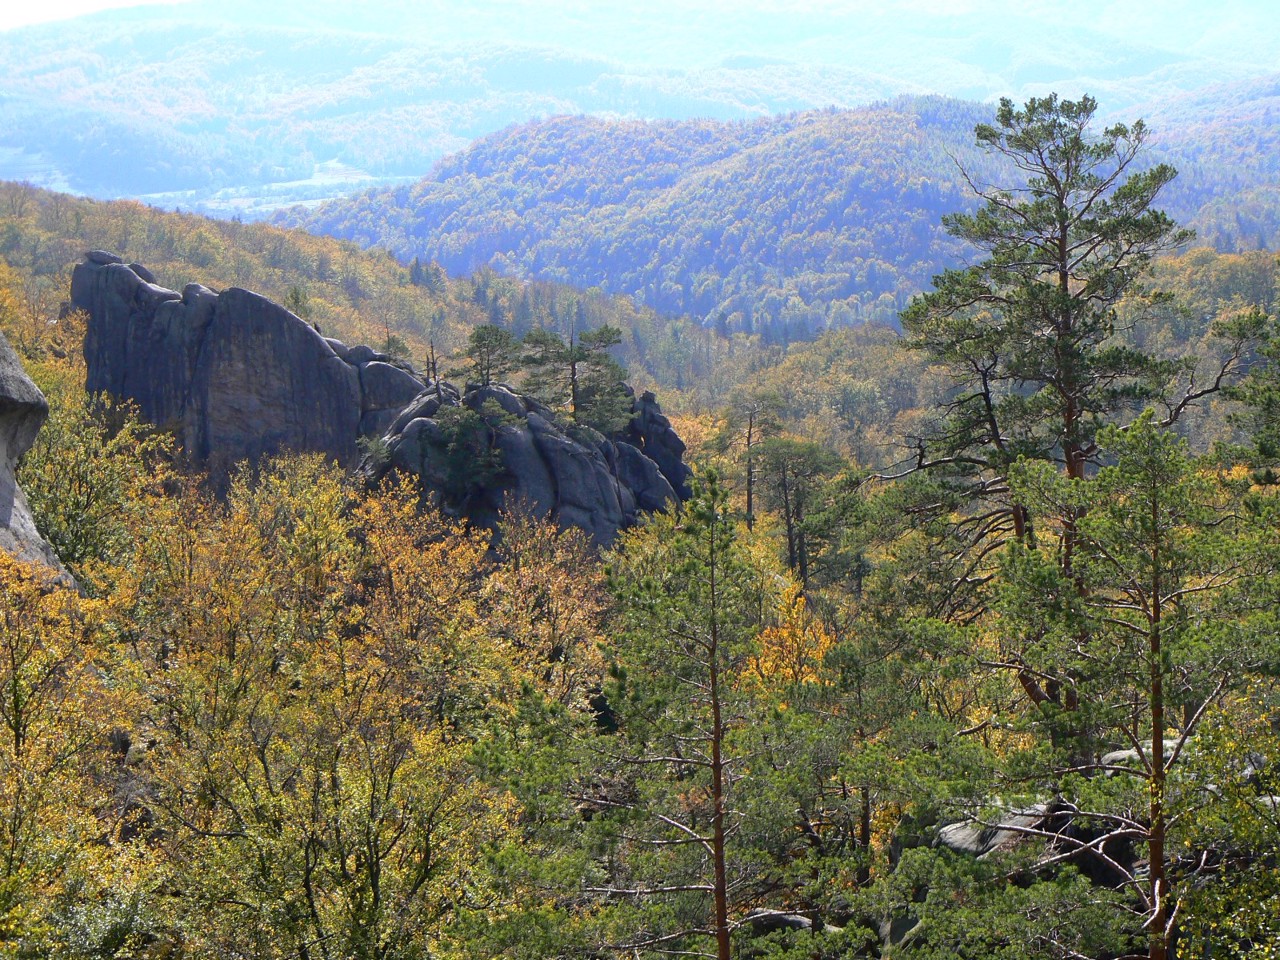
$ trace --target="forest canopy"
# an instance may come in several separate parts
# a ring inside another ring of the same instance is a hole
[[[0,557],[0,949],[15,957],[524,958],[1089,958],[1263,957],[1280,949],[1280,739],[1276,463],[1280,384],[1276,254],[1195,249],[1161,202],[1176,181],[1141,123],[1100,125],[1093,101],[1045,97],[1001,106],[972,130],[972,187],[928,227],[977,251],[906,304],[894,325],[866,323],[787,348],[661,316],[600,292],[518,282],[487,269],[459,280],[425,257],[407,263],[295,232],[83,201],[7,183],[0,193],[0,326],[52,403],[51,420],[19,472],[42,532],[57,544],[81,590],[53,589],[43,572]],[[334,333],[402,344],[417,361],[435,344],[482,381],[509,376],[548,392],[572,419],[611,415],[586,401],[617,382],[617,352],[678,393],[697,468],[691,500],[626,532],[608,553],[513,506],[495,538],[430,509],[407,477],[372,486],[313,456],[246,464],[223,491],[209,490],[162,430],[83,392],[82,317],[58,311],[66,261],[91,242],[158,265],[162,279],[253,283]]]

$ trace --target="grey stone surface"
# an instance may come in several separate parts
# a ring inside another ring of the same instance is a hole
[[[424,383],[407,371],[391,364],[374,360],[359,366],[362,408],[365,412],[387,410],[400,411],[426,388]]]
[[[687,499],[690,495],[688,484],[692,472],[682,459],[687,447],[673,429],[667,417],[663,415],[653,392],[646,391],[637,399],[633,399],[633,418],[621,438],[638,449],[655,463],[674,491],[682,499]]]
[[[396,409],[384,409],[367,411],[361,415],[358,428],[360,436],[367,438],[381,438],[388,430],[396,419],[400,411]]]
[[[1105,767],[1129,767],[1136,773],[1143,772],[1143,761],[1141,757],[1145,754],[1149,761],[1152,757],[1153,741],[1149,740],[1142,743],[1143,750],[1141,755],[1136,748],[1119,749],[1108,753],[1102,756],[1099,762]],[[1175,739],[1165,739],[1164,744],[1164,755],[1166,762],[1178,747],[1179,741]],[[1106,775],[1114,775],[1121,772],[1117,770],[1105,770]]]
[[[388,434],[400,434],[409,423],[416,419],[433,417],[442,403],[442,397],[429,389],[398,413],[387,431]]]
[[[1011,811],[999,817],[997,821],[984,824],[973,820],[967,820],[942,827],[938,833],[938,845],[959,853],[981,858],[998,851],[1007,851],[1026,839],[1029,835],[1024,831],[1043,829],[1051,811],[1047,804],[1036,804],[1026,809]]]
[[[218,472],[237,462],[289,449],[324,453],[344,463],[354,462],[363,406],[359,370],[342,360],[318,332],[277,304],[248,291],[233,287],[219,294],[198,284],[187,284],[181,295],[151,283],[111,254],[92,253],[73,271],[71,301],[89,315],[85,346],[88,390],[134,401],[148,421],[178,430],[189,456]]]
[[[235,461],[291,450],[322,452],[344,463],[355,459],[361,405],[360,379],[356,370],[335,355],[322,336],[281,307],[256,294],[233,287],[219,295],[213,318],[205,332],[185,403],[186,448],[200,461]]]
[[[620,483],[634,494],[636,509],[655,512],[676,499],[675,491],[656,463],[635,447],[626,443],[615,443],[615,471]]]
[[[483,525],[494,526],[503,511],[520,506],[585,530],[598,545],[611,545],[620,530],[637,522],[642,513],[665,508],[677,502],[677,494],[659,465],[635,444],[646,442],[667,454],[671,471],[678,477],[687,479],[688,469],[680,458],[684,449],[651,397],[642,408],[648,424],[609,440],[594,431],[560,424],[546,406],[517,393],[506,385],[472,386],[463,393],[447,382],[432,384],[398,415],[385,436],[391,465],[417,474],[441,498],[446,485],[441,461],[444,456],[443,435],[435,422],[442,408],[465,408],[482,413],[490,401],[502,412],[488,421],[492,447],[500,454],[501,472],[494,482],[451,507]],[[375,476],[385,468],[366,463],[366,471]]]
[[[135,401],[146,419],[178,431],[189,457],[221,475],[238,463],[285,450],[321,452],[343,463],[355,462],[359,437],[382,437],[386,455],[362,466],[371,476],[395,468],[419,475],[426,489],[458,496],[456,455],[451,465],[440,423],[441,408],[502,412],[484,422],[482,442],[498,454],[502,470],[496,478],[445,506],[479,524],[494,525],[503,510],[518,502],[587,531],[598,544],[606,545],[644,512],[661,509],[688,495],[684,447],[650,392],[633,401],[633,419],[627,430],[612,438],[558,422],[551,409],[502,383],[460,390],[446,381],[426,382],[402,364],[366,346],[351,346],[329,339],[279,305],[249,291],[233,288],[219,293],[191,283],[179,294],[150,282],[146,272],[102,251],[88,254],[72,275],[72,303],[90,315],[85,345],[88,390]]]
[[[19,459],[30,448],[50,411],[43,395],[26,374],[19,358],[4,337],[0,334],[0,548],[19,559],[48,567],[60,580],[69,585],[73,582],[58,559],[51,545],[40,536],[23,492],[17,484],[15,473]]]
[[[467,392],[466,397],[467,406],[477,411],[481,409],[486,402],[491,401],[509,415],[523,418],[527,412],[527,407],[523,399],[508,386],[495,384],[488,386],[481,386]]]

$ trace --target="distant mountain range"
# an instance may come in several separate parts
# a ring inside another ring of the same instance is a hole
[[[627,296],[667,314],[689,314],[711,328],[759,333],[774,342],[810,337],[824,328],[873,321],[893,322],[910,296],[926,287],[932,275],[966,255],[941,226],[942,215],[973,204],[961,167],[981,182],[1011,182],[1011,175],[974,147],[973,126],[992,116],[983,105],[935,97],[914,97],[856,110],[808,112],[744,123],[697,121],[647,123],[578,117],[533,122],[492,135],[440,163],[430,176],[411,186],[376,191],[279,216],[280,221],[440,264],[458,276],[486,266],[515,276],[559,281]],[[1166,105],[1167,124],[1153,136],[1146,158],[1171,161],[1183,172],[1159,204],[1222,250],[1280,247],[1280,153],[1268,86],[1238,93],[1225,113],[1213,112],[1217,101]]]
[[[1125,116],[1140,103],[1168,104],[1211,83],[1254,80],[1280,63],[1280,25],[1261,2],[1225,0],[1209,9],[1186,0],[1162,4],[1155,18],[1143,6],[1079,0],[1068,19],[1053,5],[1033,7],[1007,0],[978,5],[809,1],[784,5],[757,0],[615,5],[569,2],[553,5],[505,0],[385,2],[194,0],[178,4],[125,10],[0,32],[0,177],[102,197],[140,197],[159,205],[254,216],[285,202],[320,199],[427,174],[438,159],[513,123],[558,115],[589,114],[613,118],[746,120],[823,107],[850,108],[907,94],[939,93],[980,101],[1049,91],[1094,93],[1108,112]]]

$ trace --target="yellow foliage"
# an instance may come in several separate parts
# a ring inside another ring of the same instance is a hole
[[[834,637],[809,611],[799,584],[788,580],[777,600],[776,622],[762,631],[757,642],[757,651],[751,659],[750,673],[763,691],[767,691],[771,685],[819,682],[822,660],[834,644]]]
[[[500,562],[490,574],[484,592],[491,628],[506,640],[506,661],[514,672],[510,689],[517,690],[524,681],[550,699],[572,707],[583,707],[603,680],[603,619],[607,604],[603,575],[584,534],[578,529],[560,529],[546,518],[537,518],[528,510],[513,510],[503,522],[499,547]]]
[[[17,946],[40,953],[49,933],[47,914],[71,887],[95,886],[95,878],[103,876],[111,851],[94,843],[98,837],[111,837],[122,824],[113,801],[108,733],[121,724],[127,699],[112,681],[120,676],[111,651],[99,640],[98,605],[54,584],[48,571],[0,554],[0,953]]]
[[[488,881],[482,853],[513,827],[517,814],[509,797],[478,779],[469,761],[476,716],[497,699],[504,677],[501,645],[484,631],[474,598],[485,564],[486,539],[418,509],[414,492],[405,486],[359,499],[333,467],[316,458],[294,457],[237,478],[221,506],[190,488],[163,508],[139,546],[138,573],[113,596],[110,613],[147,670],[139,683],[153,707],[138,739],[155,742],[145,759],[164,861],[156,872],[184,892],[165,909],[191,956],[229,951],[263,957],[298,955],[298,944],[324,940],[337,956],[370,955],[379,943],[430,942],[464,890],[478,895]]]

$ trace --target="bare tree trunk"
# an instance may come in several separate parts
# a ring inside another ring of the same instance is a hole
[[[1149,960],[1166,960],[1168,947],[1168,904],[1169,892],[1165,866],[1166,823],[1164,810],[1165,776],[1165,756],[1164,749],[1165,729],[1161,637],[1161,583],[1158,547],[1155,554],[1151,621],[1149,635],[1149,688],[1152,731],[1148,858],[1151,896],[1153,908],[1149,937]]]
[[[709,693],[712,711],[711,746],[711,785],[713,805],[712,832],[714,918],[717,947],[717,960],[730,960],[730,932],[728,920],[728,891],[726,857],[724,774],[722,747],[724,728],[721,706],[719,663],[719,622],[717,610],[717,550],[713,539],[710,555],[711,621],[711,640],[709,654]]]
[[[746,518],[748,529],[753,529],[754,521],[753,496],[754,474],[752,453],[755,411],[749,411],[748,416],[746,440]]]

